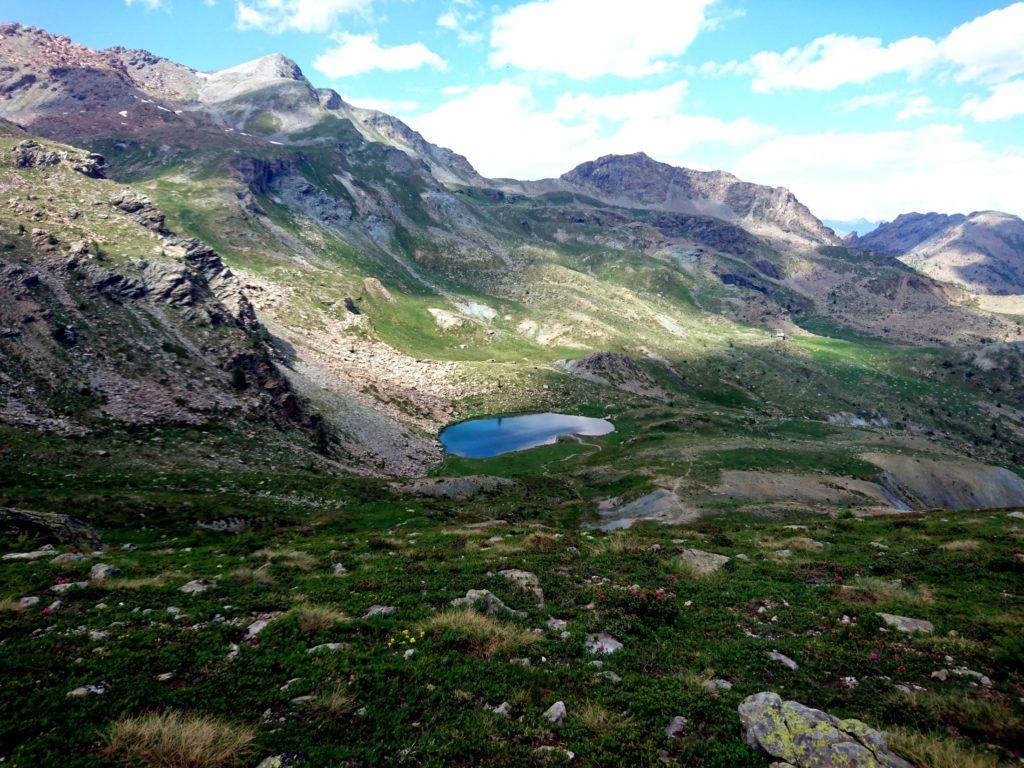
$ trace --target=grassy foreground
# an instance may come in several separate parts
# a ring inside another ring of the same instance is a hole
[[[736,707],[746,695],[765,690],[894,732],[896,746],[921,766],[1007,765],[1024,753],[1024,616],[1021,587],[1024,523],[1008,513],[933,513],[863,519],[779,513],[758,519],[727,512],[682,528],[646,527],[608,534],[581,529],[575,494],[557,478],[528,477],[503,496],[460,502],[402,497],[376,482],[296,483],[286,488],[221,477],[216,487],[193,477],[190,492],[80,501],[82,511],[102,525],[108,551],[69,562],[0,560],[0,764],[7,766],[252,766],[276,754],[303,766],[449,765],[516,766],[564,761],[571,750],[575,765],[767,766],[771,759],[743,744]],[[472,589],[489,590],[513,610],[491,617],[449,604]],[[680,558],[688,546],[730,557],[718,572],[698,576]],[[884,626],[879,611],[933,621],[934,633],[905,635]],[[248,507],[246,530],[234,534],[197,528],[195,524]],[[587,634],[607,632],[624,645],[617,653],[594,655],[584,646]],[[507,568],[535,573],[544,599],[502,575]],[[679,737],[667,738],[663,729],[678,714],[689,720]],[[542,716],[558,700],[565,704],[566,718],[554,725]],[[131,520],[120,509],[127,504],[161,513]],[[197,595],[180,589],[197,578],[214,582]],[[89,579],[97,563],[120,569],[105,579]],[[795,671],[768,659],[773,650],[798,663]],[[34,542],[5,540],[5,551],[29,551]],[[978,672],[934,679],[933,671],[958,668]],[[732,689],[708,690],[711,679],[727,680]],[[364,619],[375,605],[396,609]],[[39,604],[20,608],[25,596],[40,596]]]

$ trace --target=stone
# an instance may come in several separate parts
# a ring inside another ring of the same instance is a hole
[[[932,672],[930,677],[941,682],[947,682],[949,675],[949,670],[944,668]]]
[[[601,632],[596,634],[590,634],[586,636],[585,643],[587,650],[591,653],[611,654],[623,649],[623,644],[611,635],[605,632]]]
[[[485,709],[505,718],[509,718],[511,715],[511,706],[508,701],[503,701],[502,703],[496,706],[484,705]]]
[[[81,589],[89,586],[89,582],[85,581],[78,582],[67,582],[55,584],[50,587],[50,591],[56,594],[63,594],[73,589]]]
[[[718,570],[731,559],[726,556],[688,547],[680,552],[680,557],[696,574],[701,576],[710,574]]]
[[[350,644],[341,642],[333,642],[317,645],[306,650],[307,654],[314,655],[321,653],[348,650],[351,648]]]
[[[27,534],[32,537],[46,541],[72,545],[81,548],[95,548],[101,546],[102,540],[99,532],[82,521],[68,515],[5,507],[0,507],[0,534],[22,535]],[[48,554],[54,554],[52,545],[41,549]]]
[[[934,628],[933,624],[929,621],[900,616],[886,613],[878,613],[878,615],[887,625],[905,633],[929,633],[933,632]]]
[[[103,581],[120,572],[120,569],[112,565],[101,563],[99,563],[92,566],[90,570],[90,579],[97,581]]]
[[[514,614],[518,613],[506,605],[496,596],[488,590],[470,589],[464,597],[452,600],[450,604],[455,607],[467,607],[472,608],[488,616],[494,617],[504,613]]]
[[[373,605],[362,618],[364,620],[383,615],[390,615],[396,612],[397,608],[393,606]]]
[[[19,599],[18,604],[20,608],[25,609],[32,607],[40,603],[40,598],[37,596],[27,596]]]
[[[75,698],[84,697],[90,695],[104,695],[106,692],[106,687],[103,685],[88,684],[88,685],[78,687],[68,692],[66,696]]]
[[[680,716],[675,716],[668,724],[664,730],[666,737],[672,739],[677,738],[684,730],[688,724],[687,718]]]
[[[512,582],[524,591],[532,593],[537,599],[539,604],[543,605],[544,601],[544,595],[540,585],[539,578],[533,573],[517,569],[508,569],[497,572],[501,576]]]
[[[56,565],[78,562],[86,559],[86,555],[76,552],[66,552],[68,553],[63,553],[53,558],[50,562]]]
[[[179,589],[183,593],[192,595],[196,594],[200,594],[216,586],[217,582],[212,580],[204,579],[196,579],[187,583]]]
[[[567,621],[552,617],[547,620],[547,627],[553,631],[560,632],[567,629]]]
[[[839,719],[822,711],[810,708],[796,701],[784,701],[774,692],[761,692],[748,697],[738,707],[745,741],[752,747],[759,748],[797,768],[913,768],[910,764],[889,751],[884,734],[855,719]]]
[[[334,575],[340,577],[347,575],[348,571],[341,563],[334,563],[332,566],[332,570]]]
[[[776,649],[767,653],[768,658],[786,667],[791,670],[796,671],[800,666],[793,660],[787,656],[778,652]]]
[[[542,758],[559,757],[563,758],[567,761],[573,761],[576,754],[569,750],[559,747],[544,745],[534,749],[534,753]]]
[[[562,722],[566,716],[567,712],[563,701],[557,701],[543,713],[543,717],[551,722],[556,724]]]
[[[53,555],[56,550],[49,544],[37,550],[26,552],[7,553],[0,557],[0,560],[8,561],[15,560],[34,560]]]
[[[732,683],[723,679],[714,679],[705,682],[703,686],[706,690],[712,693],[717,693],[729,690],[732,688]]]

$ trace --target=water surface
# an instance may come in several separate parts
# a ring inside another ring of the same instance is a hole
[[[439,437],[447,452],[465,458],[486,458],[543,445],[555,443],[559,437],[570,435],[591,436],[605,435],[615,430],[612,423],[604,419],[547,412],[517,416],[476,419],[455,424],[442,430]]]

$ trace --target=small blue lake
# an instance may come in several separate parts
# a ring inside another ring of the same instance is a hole
[[[442,430],[439,438],[448,453],[465,458],[487,458],[507,453],[555,443],[559,437],[571,435],[590,436],[600,436],[614,431],[614,424],[604,419],[547,412],[543,413],[515,416],[476,419],[455,424]]]

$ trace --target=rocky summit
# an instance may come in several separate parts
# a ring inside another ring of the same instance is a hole
[[[1024,385],[1024,225],[1011,213],[907,214],[841,241],[794,190],[660,162],[642,152],[604,155],[539,179],[492,178],[402,120],[317,86],[294,60],[276,53],[207,73],[138,48],[93,49],[36,27],[0,25],[0,767],[175,768],[382,766],[694,766],[698,768],[997,768],[1024,760]],[[445,452],[440,432],[455,423],[471,437],[482,419],[494,440],[522,437],[513,414],[582,424],[476,460]],[[292,32],[279,14],[345,5],[375,18],[369,3],[203,4],[210,13],[249,8],[248,27]],[[118,9],[164,22],[156,2]],[[385,46],[374,38],[339,32],[334,43]],[[457,2],[448,16],[472,23],[477,4]]]

